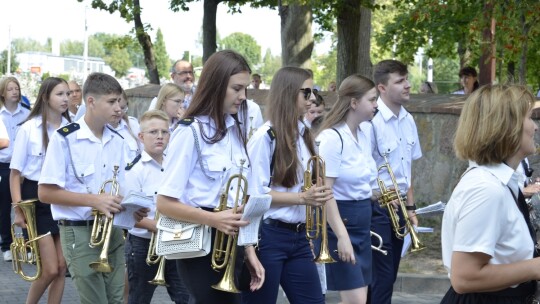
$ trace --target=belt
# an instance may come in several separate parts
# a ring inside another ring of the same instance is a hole
[[[72,226],[76,227],[85,226],[89,226],[93,225],[94,221],[95,220],[59,220],[58,223],[58,225],[65,226]]]
[[[263,223],[274,227],[282,228],[298,232],[306,230],[305,229],[305,223],[287,223],[277,220],[269,218],[263,220]]]

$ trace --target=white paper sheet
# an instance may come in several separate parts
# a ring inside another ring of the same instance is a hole
[[[113,222],[113,226],[128,230],[133,228],[136,222],[133,213],[142,208],[150,208],[154,204],[152,195],[147,197],[145,193],[130,191],[128,195],[125,197],[121,203],[121,206],[125,209],[119,213],[115,214]]]
[[[411,245],[411,239],[410,234],[407,234],[404,239],[404,243],[402,248],[401,257],[404,257],[407,253]],[[415,227],[416,232],[419,233],[431,233],[435,230],[431,227]]]
[[[238,246],[252,245],[258,243],[258,237],[259,227],[262,217],[266,211],[270,208],[271,200],[271,196],[267,194],[261,195],[252,195],[249,199],[244,208],[242,216],[242,220],[246,220],[250,222],[247,226],[240,227],[238,238]]]

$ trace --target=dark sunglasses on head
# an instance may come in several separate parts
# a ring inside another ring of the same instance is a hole
[[[304,96],[305,100],[309,100],[312,92],[315,96],[318,96],[318,91],[317,89],[305,88],[301,88],[300,91],[302,91]]]

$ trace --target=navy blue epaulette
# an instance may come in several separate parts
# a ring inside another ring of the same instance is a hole
[[[129,171],[141,158],[141,154],[137,155],[131,162],[129,162],[125,168],[126,171]]]
[[[111,131],[119,136],[123,139],[125,138],[118,132],[108,125],[107,124],[107,128]]]
[[[188,126],[192,124],[195,120],[193,117],[188,117],[184,118],[179,121],[178,120],[178,125],[183,125]]]
[[[71,123],[67,125],[58,129],[57,132],[64,136],[64,137],[80,129],[80,125],[77,123]]]
[[[27,109],[30,110],[31,110],[31,106],[23,102],[20,103],[22,107]]]
[[[267,129],[267,134],[268,134],[272,142],[276,137],[276,136],[273,128],[271,127],[269,127],[268,131]]]

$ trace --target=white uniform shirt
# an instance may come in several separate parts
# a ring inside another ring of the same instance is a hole
[[[226,115],[225,121],[227,132],[224,138],[217,143],[211,144],[204,141],[200,131],[199,124],[204,130],[206,135],[211,137],[216,131],[215,124],[208,116],[197,116],[192,124],[196,131],[201,153],[202,169],[195,143],[192,127],[180,124],[173,133],[167,151],[167,157],[164,163],[165,175],[161,186],[158,190],[158,194],[175,198],[187,205],[196,207],[215,208],[218,204],[220,195],[231,174],[239,172],[241,158],[246,160],[243,171],[244,176],[249,175],[249,165],[243,144],[237,135],[237,130],[232,116]],[[229,192],[229,207],[233,206],[232,192]]]
[[[336,178],[333,188],[335,200],[361,200],[370,198],[372,194],[371,186],[377,176],[377,169],[371,153],[372,151],[370,138],[372,133],[371,124],[365,122],[360,124],[360,130],[357,130],[357,134],[358,142],[354,137],[350,129],[346,123],[343,122],[333,127],[341,134],[342,142],[337,132],[332,129],[327,129],[321,132],[317,138],[320,142],[319,153],[325,162],[326,176]]]
[[[492,257],[488,263],[493,264],[506,264],[533,258],[533,242],[526,223],[519,209],[513,196],[507,186],[511,188],[515,195],[518,195],[518,173],[511,168],[503,164],[480,166],[473,162],[469,162],[471,167],[478,167],[471,170],[464,175],[454,190],[444,212],[441,235],[443,264],[450,274],[451,268],[452,252],[482,252]]]
[[[387,158],[395,176],[398,186],[403,195],[406,193],[411,185],[412,161],[420,158],[422,155],[417,129],[412,115],[402,107],[397,118],[379,97],[378,102],[378,108],[379,112],[372,120],[374,136],[372,138],[373,157],[378,167],[384,164],[383,154],[387,154]],[[388,170],[383,169],[379,172],[379,176],[384,182],[387,187],[392,185]],[[379,191],[378,186],[375,184],[371,186]]]
[[[140,126],[136,118],[130,116],[128,117],[129,121],[129,126],[134,135],[132,135],[129,131],[127,123],[122,118],[118,124],[117,128],[112,128],[116,131],[121,135],[126,143],[126,156],[125,158],[127,162],[132,161],[135,157],[141,153],[141,146],[138,138],[137,137],[140,130]]]
[[[241,121],[245,121],[246,123],[246,131],[249,136],[250,128],[253,128],[253,133],[259,128],[263,125],[264,122],[260,107],[259,105],[252,100],[248,99],[246,100],[247,106],[247,113],[248,119],[244,119],[241,112],[239,112],[239,120]]]
[[[76,122],[80,125],[80,129],[64,136],[57,132],[54,133],[50,140],[42,170],[39,184],[53,184],[72,192],[97,194],[104,181],[111,179],[113,175],[113,166],[119,166],[117,180],[120,186],[120,195],[123,195],[125,180],[125,167],[127,162],[124,158],[124,140],[112,131],[105,127],[103,131],[102,140],[96,138],[85,122],[83,118]],[[91,207],[81,206],[70,206],[58,205],[53,202],[47,202],[52,203],[51,208],[53,219],[58,220],[62,219],[73,220],[91,220]],[[110,193],[108,186],[105,193]],[[69,142],[69,151],[67,142]]]
[[[162,166],[150,156],[144,149],[141,154],[141,158],[133,165],[131,169],[126,171],[126,176],[125,193],[129,193],[131,191],[142,192],[148,197],[152,197],[154,204],[150,209],[147,218],[154,219],[156,207],[155,204],[155,197],[160,186],[161,186],[164,175],[164,170]],[[129,233],[136,236],[148,239],[151,237],[151,232],[146,229],[140,228],[132,228]]]
[[[19,127],[18,125],[24,121],[27,117],[30,111],[24,107],[19,103],[16,109],[13,113],[9,112],[5,107],[0,108],[0,117],[4,124],[7,131],[10,142],[8,147],[0,150],[0,163],[9,163],[11,160],[17,132]]]
[[[2,120],[0,118],[0,139],[8,139],[9,141],[9,136],[6,128]]]
[[[42,116],[36,116],[22,125],[17,134],[17,140],[13,149],[14,153],[11,160],[10,169],[15,169],[19,171],[23,177],[33,181],[38,181],[40,176],[41,171],[46,152],[43,146],[42,135]],[[56,130],[52,125],[48,124],[47,129],[49,140]],[[66,118],[62,117],[61,126],[64,126],[69,123]]]
[[[258,129],[248,143],[248,153],[252,162],[252,174],[249,183],[249,194],[266,194],[273,190],[280,192],[287,192],[298,193],[302,191],[304,172],[306,169],[307,163],[311,155],[301,136],[305,130],[305,125],[300,121],[298,121],[298,127],[300,134],[295,142],[298,148],[297,153],[300,165],[297,171],[299,183],[290,188],[279,185],[272,184],[268,187],[272,173],[270,169],[271,160],[274,152],[277,139],[271,140],[267,133],[271,125],[270,122],[266,122],[262,127]],[[305,205],[294,205],[290,206],[272,207],[265,213],[264,218],[269,218],[278,220],[289,223],[304,223],[306,215]]]

